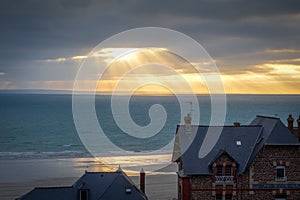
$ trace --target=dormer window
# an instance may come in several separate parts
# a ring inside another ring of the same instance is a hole
[[[231,165],[222,166],[220,165],[218,166],[216,166],[216,174],[215,178],[216,180],[216,184],[233,184],[233,172],[232,168],[233,169]]]
[[[88,190],[79,190],[79,200],[88,200]]]
[[[226,151],[221,149],[219,153],[216,155],[215,159],[213,159],[209,165],[212,169],[214,177],[213,176],[213,181],[214,179],[216,185],[221,185],[225,184],[226,185],[230,185],[234,184],[236,175],[237,165],[239,165],[235,162],[234,158],[229,155]]]

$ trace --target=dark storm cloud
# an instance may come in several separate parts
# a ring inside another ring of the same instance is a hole
[[[227,71],[237,68],[248,70],[250,64],[257,64],[263,61],[263,57],[269,54],[257,54],[266,49],[300,49],[300,1],[294,0],[272,0],[248,1],[235,0],[175,1],[171,0],[157,1],[128,0],[130,1],[63,0],[41,1],[35,0],[5,0],[0,2],[0,72],[12,77],[27,79],[21,73],[35,70],[48,72],[51,67],[49,63],[43,65],[39,60],[55,59],[61,57],[69,57],[85,54],[101,41],[112,35],[128,29],[145,26],[158,26],[175,29],[192,37],[201,43],[215,59],[220,60],[218,64],[226,66]],[[40,76],[53,81],[55,74]],[[59,68],[59,64],[53,68]],[[65,64],[60,67],[66,68]]]
[[[144,26],[165,26],[185,30],[194,29],[193,32],[197,32],[205,34],[204,36],[211,35],[227,36],[260,37],[268,38],[285,36],[290,37],[298,34],[299,28],[294,24],[277,24],[279,23],[271,18],[284,15],[291,16],[300,12],[300,1],[280,1],[276,0],[268,1],[229,1],[221,0],[213,1],[209,0],[205,1],[140,1],[83,1],[78,0],[74,1],[64,1],[60,0],[48,1],[39,1],[25,0],[23,1],[2,1],[0,9],[1,35],[0,41],[2,49],[5,49],[4,54],[18,53],[18,49],[22,50],[39,49],[62,49],[67,50],[73,48],[89,47],[105,38],[120,31],[135,27]],[[269,20],[255,19],[249,22],[248,18],[269,18]],[[26,53],[23,56],[27,58]]]
[[[133,7],[132,4],[127,4],[129,9],[133,14],[138,15],[138,14],[151,16],[156,15],[168,15],[188,17],[195,17],[203,19],[213,19],[222,21],[227,20],[231,21],[234,20],[242,20],[246,18],[253,17],[266,17],[282,15],[290,15],[299,13],[300,9],[300,2],[296,0],[262,0],[258,1],[238,0],[206,0],[198,1],[200,0],[181,1],[166,0],[164,1],[130,1],[135,3]]]

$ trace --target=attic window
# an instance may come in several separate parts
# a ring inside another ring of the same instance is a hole
[[[130,194],[132,191],[133,190],[129,187],[126,187],[125,190],[126,194]]]
[[[88,200],[88,190],[80,190],[80,200]]]
[[[241,140],[237,140],[236,143],[237,146],[241,146],[242,144]]]

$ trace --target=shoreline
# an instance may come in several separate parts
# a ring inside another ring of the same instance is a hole
[[[36,187],[52,187],[71,186],[80,176],[76,177],[52,178],[35,180],[20,182],[15,182],[0,183],[0,200],[8,200],[15,199],[27,193]],[[177,199],[177,176],[174,172],[174,174],[164,174],[146,175],[146,194],[149,200],[158,200]],[[138,188],[139,182],[139,176],[129,176]]]
[[[0,199],[3,200],[14,199],[30,191],[35,187],[45,187],[66,186],[70,186],[85,173],[85,171],[116,171],[119,165],[115,164],[109,166],[102,163],[98,160],[94,158],[51,158],[49,159],[19,159],[15,160],[9,159],[1,159],[0,172]],[[157,200],[172,199],[177,198],[177,185],[176,164],[172,165],[169,165],[162,168],[158,171],[146,171],[146,194],[150,200],[159,199]],[[136,185],[139,185],[139,170],[144,167],[140,165],[124,167],[121,166],[122,170],[129,176]]]

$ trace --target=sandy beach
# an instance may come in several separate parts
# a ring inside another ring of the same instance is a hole
[[[25,182],[11,183],[0,183],[0,200],[9,200],[14,199],[30,191],[35,187],[60,186],[69,186],[73,184],[79,177],[68,177],[64,178],[45,179]],[[146,178],[146,193],[149,199],[150,200],[164,200],[173,199],[177,197],[177,179],[175,174],[163,174],[161,175],[148,175]],[[140,177],[135,176],[129,176],[137,185]]]
[[[92,171],[104,171],[113,170],[113,169],[94,162],[89,158],[75,158],[71,159],[53,159],[19,160],[1,160],[0,171],[0,199],[5,200],[14,199],[30,191],[35,187],[66,186],[70,186],[83,174],[85,170]],[[163,170],[167,172],[151,173],[146,173],[146,194],[150,200],[164,200],[177,198],[177,176],[172,167]],[[139,185],[139,174],[129,171],[124,170],[130,177],[136,185]]]

